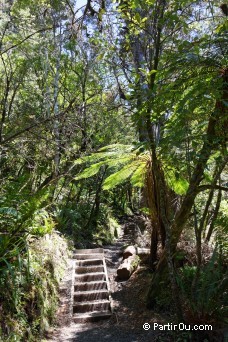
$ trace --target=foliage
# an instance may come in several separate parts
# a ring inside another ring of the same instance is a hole
[[[2,341],[11,341],[11,338],[21,341],[27,340],[34,341],[55,321],[55,314],[58,302],[58,285],[64,273],[64,269],[66,265],[66,259],[69,253],[68,247],[66,241],[55,232],[37,240],[31,237],[27,245],[27,250],[20,252],[19,250],[11,260],[1,259],[1,272],[0,282],[1,296],[1,317],[0,321],[1,325],[0,335]]]
[[[74,179],[78,180],[84,178],[88,178],[93,176],[97,174],[102,166],[107,166],[107,173],[113,172],[107,177],[106,177],[102,186],[104,190],[109,190],[121,184],[127,180],[130,179],[132,185],[134,186],[143,187],[145,177],[149,166],[150,158],[147,152],[145,153],[140,153],[140,147],[136,147],[129,145],[122,145],[116,144],[107,146],[101,149],[96,153],[87,157],[83,157],[83,158],[76,161],[76,164],[90,161],[88,162],[93,163],[96,159],[96,161],[101,160],[100,162],[93,164],[87,168]]]
[[[76,1],[17,0],[0,3],[0,183],[0,286],[7,289],[0,293],[4,318],[1,314],[2,333],[6,339],[17,338],[32,339],[36,332],[42,331],[54,315],[54,308],[47,309],[51,299],[56,302],[57,274],[48,246],[44,251],[40,244],[55,237],[55,227],[72,239],[75,246],[84,247],[91,244],[111,243],[118,234],[118,216],[140,210],[149,215],[153,226],[151,266],[161,257],[154,278],[159,285],[159,277],[164,271],[173,279],[172,261],[167,272],[166,255],[170,257],[183,233],[194,238],[196,243],[197,271],[184,269],[178,281],[191,312],[212,315],[211,307],[221,308],[219,285],[224,277],[223,271],[214,259],[201,270],[202,241],[208,236],[209,243],[213,248],[216,242],[226,250],[227,203],[226,151],[227,133],[227,18],[221,10],[219,1],[212,2],[183,0],[155,1],[90,1],[80,10]],[[201,271],[196,298],[186,289],[186,279],[192,280]],[[40,258],[39,248],[43,251],[44,259]],[[180,292],[172,290],[172,297]],[[157,252],[161,241],[162,251]],[[208,285],[211,280],[215,290]],[[165,297],[159,301],[165,305]],[[217,267],[212,272],[211,264]]]
[[[227,239],[223,239],[225,238],[223,237],[228,235],[228,206],[226,202],[222,200],[221,205],[221,209],[217,218],[215,222],[215,231],[216,233],[215,238],[216,242],[221,249],[222,247],[224,258],[228,255],[228,244]]]
[[[195,288],[196,267],[192,266],[186,266],[181,269],[177,279],[181,290],[182,295],[186,305],[185,309],[187,318],[190,324],[197,322],[208,322],[219,319],[223,321],[227,315],[227,300],[228,300],[226,291],[227,283],[227,273],[224,268],[224,264],[222,264],[221,256],[216,249],[213,255],[209,262],[202,268],[200,275]]]

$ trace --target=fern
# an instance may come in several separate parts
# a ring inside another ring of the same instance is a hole
[[[128,179],[130,179],[132,186],[142,187],[144,182],[146,172],[149,159],[148,152],[141,153],[139,147],[131,145],[114,144],[101,148],[98,152],[91,155],[83,157],[79,159],[75,162],[75,165],[90,163],[91,165],[75,177],[75,180],[86,179],[93,176],[97,174],[102,166],[107,166],[109,172],[113,173],[104,179],[103,190],[109,190],[122,183]]]
[[[109,190],[122,183],[128,179],[137,168],[138,166],[135,162],[131,163],[133,164],[127,165],[120,170],[111,175],[105,179],[103,186],[104,191],[105,190]]]
[[[112,145],[108,145],[99,149],[99,151],[108,151],[121,153],[121,151],[124,153],[130,152],[134,150],[135,150],[135,146],[131,145],[115,144],[110,144]]]
[[[94,153],[91,155],[82,157],[82,158],[77,159],[74,163],[74,165],[81,165],[85,163],[94,163],[100,160],[104,160],[116,155],[118,153],[114,152],[96,152],[98,153]]]
[[[101,162],[94,164],[87,168],[81,173],[77,176],[76,175],[75,180],[85,179],[93,176],[97,174],[99,171],[101,167],[101,166],[105,164],[102,160]]]
[[[126,157],[126,154],[128,154],[132,152],[135,148],[134,146],[130,145],[112,144],[114,145],[109,145],[102,148],[98,150],[98,152],[92,154],[87,156],[83,156],[82,158],[77,159],[74,163],[74,165],[80,165],[86,163],[90,163],[90,164],[94,163],[98,161],[104,161],[113,160],[117,158],[124,157]]]
[[[133,157],[135,157],[135,153],[133,156],[133,154],[126,157],[127,156],[120,157],[110,158],[110,152],[108,156],[109,158],[94,164],[93,164],[85,169],[83,169],[85,170],[75,177],[75,180],[86,179],[93,176],[97,174],[102,166],[108,166],[109,168],[114,167],[118,167],[122,166],[131,161],[132,161]],[[103,159],[103,155],[102,153],[102,157]]]
[[[115,159],[109,159],[107,163],[107,164],[109,168],[114,167],[118,167],[123,166],[130,162],[135,158],[135,154],[128,154],[130,155],[126,156],[121,157],[121,156]]]
[[[187,180],[184,178],[180,176],[176,176],[175,171],[175,169],[168,167],[165,171],[165,176],[167,183],[174,192],[179,195],[183,195],[186,194],[189,184]]]
[[[133,173],[131,177],[131,184],[136,187],[142,187],[144,184],[145,177],[147,170],[147,166],[146,162],[141,162],[143,163],[140,163],[136,170]]]

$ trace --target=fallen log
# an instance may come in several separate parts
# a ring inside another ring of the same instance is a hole
[[[118,278],[121,280],[125,280],[129,279],[131,275],[136,269],[139,263],[139,258],[137,255],[134,255],[130,256],[126,259],[123,260],[122,264],[118,267],[117,272]]]
[[[133,246],[128,246],[128,247],[124,249],[123,254],[123,259],[126,259],[131,256],[136,255],[136,248],[132,245]]]
[[[137,247],[137,254],[140,258],[140,262],[144,264],[148,264],[149,263],[150,255],[150,249],[148,248],[143,248]]]

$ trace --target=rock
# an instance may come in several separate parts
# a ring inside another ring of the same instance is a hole
[[[131,256],[136,255],[136,248],[132,245],[133,246],[129,246],[126,248],[125,249],[123,253],[123,259],[125,259]]]
[[[129,256],[126,260],[125,258],[122,263],[117,270],[117,274],[119,279],[121,280],[125,280],[129,279],[131,275],[136,269],[139,263],[139,257],[136,255],[131,255],[133,256]]]

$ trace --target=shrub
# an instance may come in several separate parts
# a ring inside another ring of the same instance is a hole
[[[181,294],[185,303],[185,312],[187,320],[192,323],[219,321],[224,321],[224,317],[227,317],[226,313],[228,300],[226,290],[228,281],[227,272],[223,265],[222,265],[219,253],[215,250],[209,262],[204,266],[203,266],[198,276],[196,267],[192,266],[186,266],[181,269],[177,277],[177,281],[181,290]]]
[[[0,264],[0,300],[1,304],[0,309],[0,341],[37,341],[39,336],[54,322],[58,296],[58,286],[64,271],[65,264],[68,253],[68,247],[66,241],[54,230],[51,234],[47,234],[40,238],[29,237],[27,243],[27,250],[16,250],[13,258],[7,260],[1,257]]]

